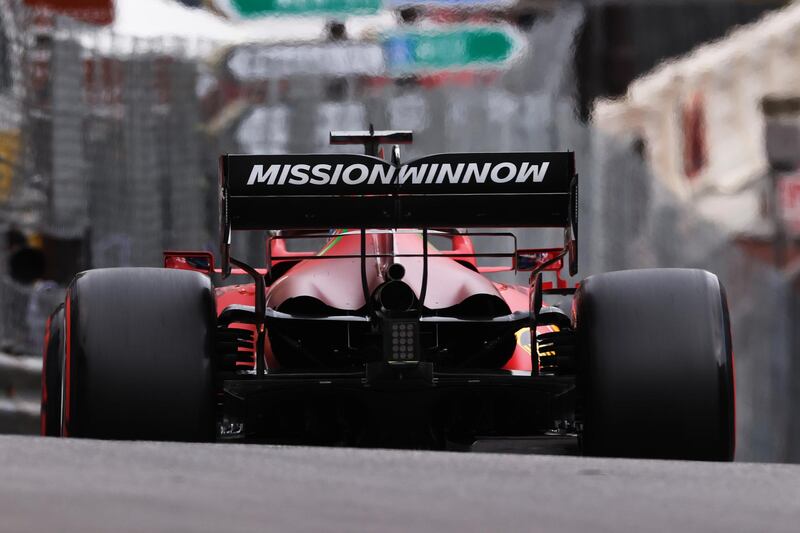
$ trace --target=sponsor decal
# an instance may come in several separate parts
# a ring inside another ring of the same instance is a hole
[[[517,345],[527,352],[529,354],[531,354],[531,341],[530,328],[526,327],[516,331],[515,336],[517,341]]]
[[[387,165],[358,163],[350,164],[289,164],[253,165],[246,184],[250,186],[259,185],[273,186],[338,185],[354,186],[361,185],[447,184],[494,183],[498,184],[515,183],[539,183],[543,181],[547,173],[550,163],[508,162],[499,161],[479,163],[426,163],[396,167]]]

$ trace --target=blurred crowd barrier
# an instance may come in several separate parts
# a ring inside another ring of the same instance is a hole
[[[521,47],[510,66],[454,73],[364,72],[375,56],[369,45],[331,40],[296,48],[272,44],[218,47],[210,43],[176,39],[129,39],[106,33],[101,38],[72,21],[52,16],[34,32],[7,37],[21,73],[8,100],[17,117],[0,125],[18,133],[18,155],[11,167],[5,196],[1,196],[3,227],[43,234],[44,274],[36,283],[22,284],[10,278],[6,265],[9,248],[0,245],[0,337],[4,351],[40,354],[42,321],[72,274],[81,268],[160,264],[163,248],[215,250],[217,239],[217,155],[226,152],[318,152],[339,149],[326,146],[329,129],[413,128],[416,142],[402,152],[405,159],[441,151],[575,150],[580,174],[581,275],[642,266],[680,266],[706,268],[719,274],[727,288],[732,314],[737,372],[738,458],[749,460],[800,460],[799,420],[790,407],[797,399],[790,382],[797,373],[790,337],[793,301],[784,275],[743,255],[727,233],[697,214],[675,191],[656,178],[636,139],[612,137],[595,124],[579,121],[575,103],[574,46],[586,13],[579,3],[563,3],[548,16],[512,30]],[[263,262],[263,235],[256,233],[236,241],[235,255],[256,263]],[[561,234],[518,232],[520,247],[558,244]],[[29,13],[5,10],[3,16],[24,19]],[[0,165],[5,160],[0,135]]]

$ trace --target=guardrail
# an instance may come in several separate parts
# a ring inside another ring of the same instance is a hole
[[[40,395],[42,360],[39,356],[17,356],[0,353],[0,433],[29,434],[35,434],[39,432],[40,422]]]

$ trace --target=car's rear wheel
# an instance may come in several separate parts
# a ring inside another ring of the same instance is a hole
[[[214,294],[209,278],[196,272],[151,268],[120,268],[87,271],[75,277],[67,292],[65,330],[66,338],[63,433],[69,436],[94,438],[199,441],[212,440],[216,433],[215,403],[212,368],[212,358],[216,318]]]
[[[46,436],[59,436],[61,431],[62,397],[62,376],[64,361],[64,305],[62,304],[50,315],[46,326],[43,359],[41,395],[41,435]]]
[[[686,269],[647,269],[616,272],[592,276],[584,280],[576,296],[575,315],[580,357],[578,382],[579,416],[582,420],[581,445],[583,453],[590,455],[711,460],[732,460],[735,446],[734,383],[729,317],[725,293],[717,277],[707,271]]]

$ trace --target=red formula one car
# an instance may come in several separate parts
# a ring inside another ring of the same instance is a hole
[[[54,312],[48,325],[42,394],[42,434],[74,437],[258,442],[449,449],[467,449],[478,438],[550,435],[576,440],[581,454],[731,460],[734,452],[734,385],[729,320],[724,290],[716,276],[701,270],[659,269],[615,272],[588,277],[572,288],[559,276],[563,268],[576,275],[578,245],[577,176],[572,153],[493,153],[439,154],[401,164],[398,145],[412,140],[410,132],[331,133],[332,143],[364,144],[366,155],[226,155],[221,157],[221,253],[219,269],[209,252],[165,252],[165,268],[98,269],[80,273],[69,286],[65,303]],[[254,268],[229,254],[234,230],[268,230],[264,268]],[[564,247],[555,249],[517,249],[514,235],[485,228],[563,227]],[[492,281],[491,274],[504,270],[531,272],[529,285],[517,286]],[[242,284],[215,287],[211,279],[245,276]],[[386,161],[381,146],[392,144]],[[464,226],[482,229],[476,232],[454,229]],[[476,250],[475,239],[489,243]]]

